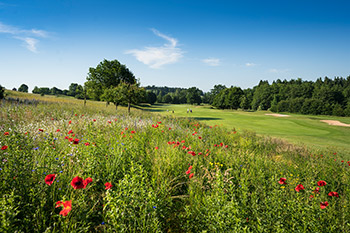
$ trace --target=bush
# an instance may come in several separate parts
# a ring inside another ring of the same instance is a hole
[[[4,86],[3,88],[0,84],[0,99],[3,99],[4,97],[4,90],[5,92]]]

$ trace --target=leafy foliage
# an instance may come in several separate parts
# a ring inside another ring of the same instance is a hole
[[[105,59],[97,65],[96,69],[91,67],[90,66],[89,71],[85,85],[87,88],[87,92],[90,97],[95,100],[100,100],[101,97],[105,89],[116,87],[122,82],[130,84],[136,84],[136,79],[132,72],[124,65],[120,64],[120,62],[116,60],[109,61]]]
[[[28,93],[28,86],[26,84],[22,84],[18,89],[18,91]]]
[[[3,99],[4,97],[5,88],[0,85],[0,99]]]

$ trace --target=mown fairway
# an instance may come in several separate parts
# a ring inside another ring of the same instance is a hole
[[[344,123],[350,124],[350,117],[316,116],[289,114],[291,117],[277,117],[265,115],[271,113],[266,111],[254,112],[247,112],[231,110],[220,110],[214,109],[208,106],[174,105],[156,105],[147,109],[165,115],[170,115],[178,117],[190,117],[203,122],[209,125],[221,125],[230,130],[235,128],[238,132],[247,130],[255,132],[260,135],[270,136],[287,140],[289,142],[310,147],[314,150],[323,150],[340,152],[345,154],[350,158],[350,127],[331,126],[319,120],[338,120]],[[187,113],[187,109],[192,109],[192,113]]]

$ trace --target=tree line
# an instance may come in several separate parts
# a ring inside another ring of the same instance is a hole
[[[305,114],[320,115],[350,116],[350,75],[346,78],[338,77],[331,79],[327,77],[323,78],[318,78],[315,82],[311,81],[304,81],[300,79],[284,80],[279,79],[271,83],[261,80],[257,86],[243,90],[238,87],[233,87],[227,88],[222,85],[216,85],[209,93],[210,99],[209,103],[218,108],[223,109],[236,109],[240,108],[246,110],[269,110],[273,112],[285,112]]]
[[[304,81],[301,79],[282,80],[278,79],[270,84],[268,81],[261,80],[258,85],[252,88],[243,89],[235,86],[227,87],[221,84],[216,85],[208,92],[204,92],[196,87],[186,88],[147,86],[143,88],[132,72],[127,67],[116,60],[109,61],[105,59],[95,67],[90,67],[87,77],[87,81],[82,85],[72,82],[67,91],[56,88],[40,87],[35,86],[32,92],[37,94],[46,95],[62,95],[71,96],[80,99],[90,99],[115,104],[116,108],[120,105],[127,105],[130,111],[130,105],[142,102],[151,104],[158,103],[183,104],[209,104],[220,109],[239,109],[256,111],[257,110],[270,110],[273,112],[284,112],[320,115],[350,116],[350,75],[346,78],[338,77],[331,79],[327,77],[323,78],[319,78],[315,81]],[[22,84],[17,91],[28,92],[28,85]],[[5,92],[0,87],[0,97],[3,98]]]

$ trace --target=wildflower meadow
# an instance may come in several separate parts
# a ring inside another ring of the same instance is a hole
[[[207,125],[188,119],[180,119],[170,116],[166,117],[137,110],[128,113],[120,107],[117,112],[103,106],[79,105],[65,100],[65,102],[54,101],[33,105],[2,103],[0,109],[0,232],[350,232],[350,186],[350,163],[337,152],[323,154],[303,148],[294,147],[275,139],[257,136],[253,133],[235,131],[214,125]]]

